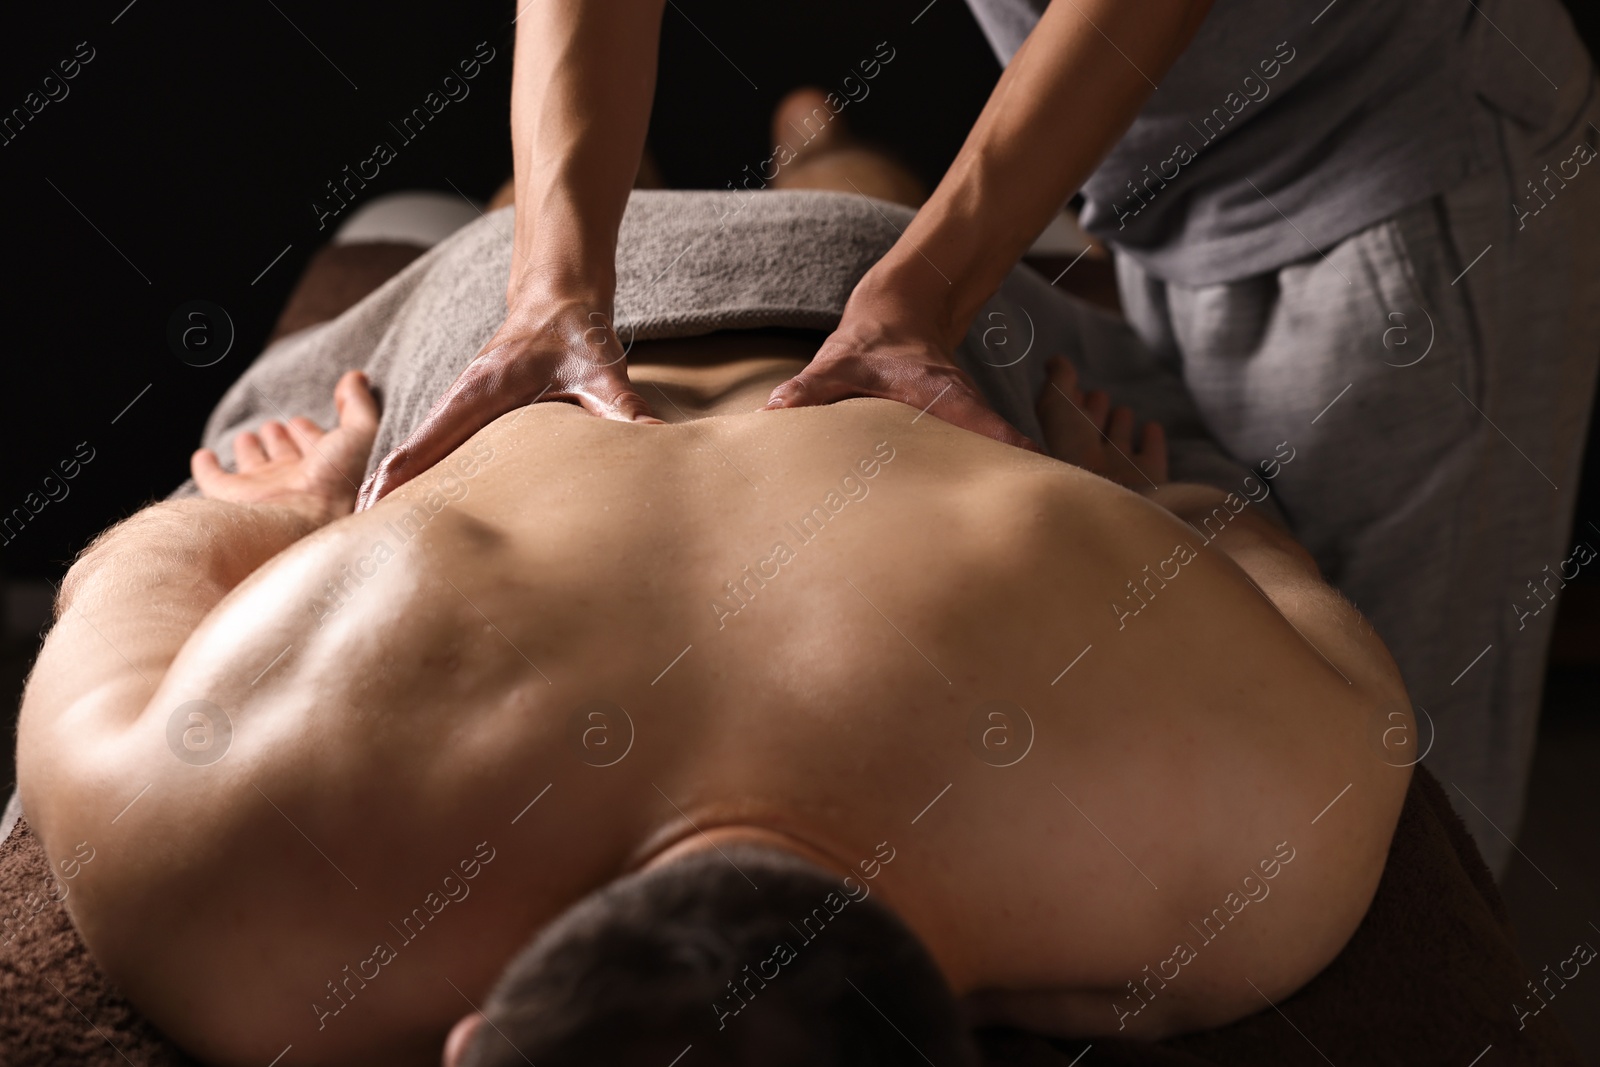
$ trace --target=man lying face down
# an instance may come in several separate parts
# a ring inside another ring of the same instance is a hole
[[[749,332],[636,345],[630,375],[665,424],[617,423],[549,402],[511,411],[369,510],[351,514],[378,411],[360,373],[339,380],[337,428],[294,419],[239,436],[233,472],[202,450],[193,466],[205,498],[156,503],[103,535],[72,568],[22,709],[18,761],[25,811],[54,862],[85,840],[97,850],[66,905],[99,965],[152,1021],[201,1060],[222,1064],[489,1064],[973,1063],[968,1026],[993,1021],[1058,1034],[1157,1037],[1237,1020],[1299,989],[1341,950],[1372,899],[1410,775],[1383,762],[1372,732],[1410,714],[1385,648],[1296,545],[1242,496],[1167,481],[1162,438],[1056,365],[1039,406],[1053,458],[1002,445],[885,399],[763,412],[766,396],[811,354],[806,339]]]

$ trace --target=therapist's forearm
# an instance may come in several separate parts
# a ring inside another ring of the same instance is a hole
[[[604,5],[576,0],[542,0],[524,7],[517,23],[511,111],[516,211],[513,258],[507,294],[512,317],[552,302],[581,305],[610,315],[615,285],[615,244],[620,223],[644,146],[655,79],[663,0],[608,0]]]
[[[1054,0],[1004,73],[949,171],[898,243],[862,283],[916,303],[920,313],[935,317],[950,346],[958,343],[973,315],[997,288],[1016,261],[1129,126],[1163,75],[1189,42],[1210,5],[1210,0]]]

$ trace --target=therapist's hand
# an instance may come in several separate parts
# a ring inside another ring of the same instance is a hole
[[[1037,452],[1042,450],[989,407],[970,377],[953,361],[949,346],[931,316],[918,313],[892,294],[859,285],[847,303],[838,328],[826,339],[804,371],[773,389],[767,409],[823,405],[854,397],[875,397],[898,401],[960,427],[1010,445]]]
[[[628,379],[625,352],[605,315],[580,304],[567,304],[535,314],[514,313],[433,406],[418,428],[381,462],[361,487],[357,510],[366,509],[393,490],[436,464],[485,426],[507,412],[537,402],[573,402],[597,417],[629,422],[658,422]]]
[[[855,395],[896,399],[972,431],[1027,448],[1022,437],[985,406],[950,357],[972,321],[1048,223],[1120,139],[1205,18],[1212,0],[1076,0],[1043,6],[1040,21],[1011,60],[963,146],[934,191],[889,249],[857,284],[839,326],[804,372],[775,390],[772,401],[779,407],[826,403]]]

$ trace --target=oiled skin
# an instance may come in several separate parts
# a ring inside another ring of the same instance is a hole
[[[218,1063],[298,1063],[434,1063],[445,1033],[535,930],[581,896],[703,829],[768,827],[849,868],[893,850],[869,885],[922,935],[957,991],[987,1015],[1076,1034],[1117,1033],[1133,982],[1187,941],[1200,951],[1121,1032],[1154,1035],[1239,1018],[1304,984],[1342,947],[1370,901],[1407,779],[1372,751],[1372,708],[1403,695],[1380,644],[1307,608],[1292,627],[1272,604],[1303,593],[1254,586],[1220,549],[1151,501],[1071,466],[993,442],[891,401],[855,400],[817,409],[757,410],[799,362],[783,341],[729,351],[723,342],[640,347],[631,374],[667,426],[620,424],[547,403],[500,418],[444,464],[369,510],[327,525],[259,567],[196,628],[143,710],[119,716],[26,709],[21,750],[25,801],[53,859],[88,839],[97,850],[66,903],[96,958],[142,1010],[187,1048]],[[173,708],[197,698],[225,709],[234,729],[228,754],[207,767],[175,759],[166,733]],[[1267,860],[1292,852],[1268,887],[1210,944],[1193,927]],[[1197,553],[1137,616],[1121,618],[1111,605],[1182,543]],[[998,699],[1026,708],[1033,736],[1015,715],[985,763],[972,741],[976,709]],[[833,492],[843,504],[808,542],[790,527]],[[749,567],[766,576],[736,613],[726,586]],[[592,700],[626,709],[596,720],[578,710]],[[428,518],[405,538],[401,518],[419,504]],[[401,920],[457,894],[406,932]],[[1010,767],[992,752],[1027,753]]]

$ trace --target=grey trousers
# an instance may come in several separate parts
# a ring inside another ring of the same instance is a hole
[[[1496,874],[1505,870],[1521,818],[1557,593],[1591,553],[1569,544],[1582,451],[1600,356],[1600,160],[1583,161],[1600,143],[1600,107],[1592,71],[1566,87],[1558,114],[1536,126],[1485,105],[1479,119],[1494,126],[1501,164],[1440,195],[1277,271],[1233,283],[1191,288],[1164,283],[1118,256],[1119,285],[1129,322],[1152,351],[1177,361],[1209,431],[1233,456],[1250,461],[1288,440],[1298,456],[1275,480],[1276,499],[1328,578],[1371,619],[1403,671],[1419,720],[1418,751],[1432,743],[1425,762],[1446,786]],[[1578,537],[1600,547],[1600,530],[1585,528]],[[1539,181],[1537,200],[1525,183]]]

